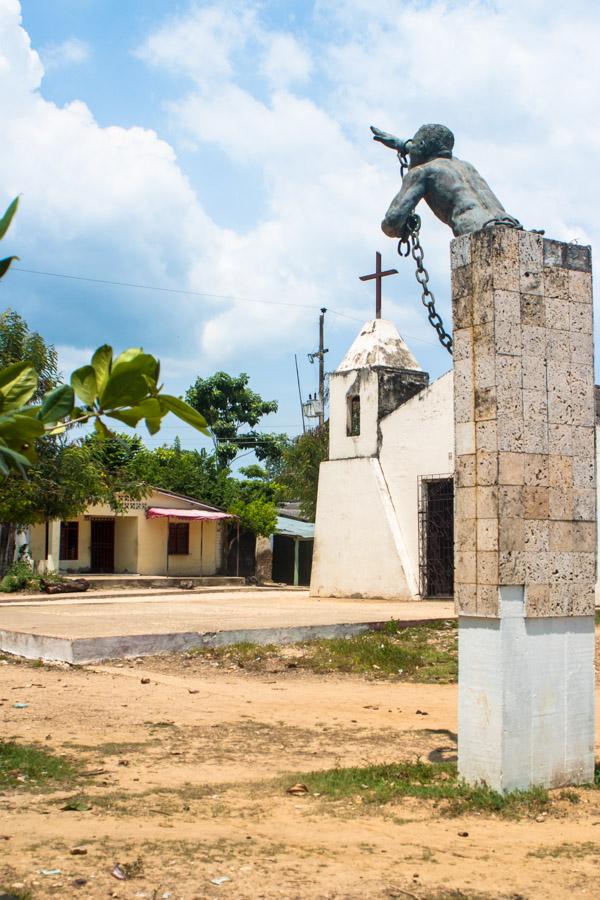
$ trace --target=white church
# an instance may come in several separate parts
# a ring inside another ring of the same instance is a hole
[[[452,369],[431,383],[392,322],[379,318],[366,323],[336,371],[330,375],[330,434],[329,457],[320,467],[310,596],[400,599],[452,598],[453,592],[453,491],[454,451],[453,378]]]

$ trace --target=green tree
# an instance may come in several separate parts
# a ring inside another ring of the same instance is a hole
[[[11,309],[6,309],[0,316],[0,370],[14,363],[29,362],[33,367],[38,377],[38,387],[32,398],[33,402],[39,402],[45,393],[56,387],[58,381],[57,354],[54,346],[46,342],[40,334],[30,331],[27,323],[17,312]]]
[[[284,451],[282,464],[279,480],[284,488],[288,499],[300,501],[302,514],[311,521],[315,520],[319,469],[320,463],[328,458],[329,434],[329,422],[322,426],[300,436]]]
[[[207,378],[198,378],[186,393],[186,400],[195,409],[201,411],[212,431],[218,463],[223,468],[227,467],[242,450],[254,451],[258,460],[273,464],[279,460],[287,440],[285,436],[273,433],[262,433],[255,428],[264,416],[277,411],[278,405],[276,400],[267,401],[248,387],[249,377],[245,372],[236,377],[223,372],[218,372]]]
[[[0,315],[0,370],[13,365],[20,365],[24,361],[32,366],[38,378],[38,386],[32,397],[33,402],[39,402],[45,392],[55,388],[58,380],[57,357],[55,347],[45,342],[41,335],[30,330],[25,320],[15,311],[8,309]],[[30,522],[30,503],[33,490],[32,485],[24,485],[21,478],[16,477],[8,483],[0,482],[0,575],[5,572],[14,555],[17,525]],[[0,237],[3,232],[0,225]],[[3,261],[0,261],[0,272]]]
[[[63,520],[78,516],[91,504],[104,502],[116,510],[121,509],[125,497],[141,498],[148,492],[145,483],[133,477],[126,465],[106,465],[99,450],[99,443],[84,440],[68,443],[62,438],[46,437],[38,442],[36,461],[28,469],[25,480],[15,472],[0,480],[0,572],[4,573],[14,557],[15,532],[18,528],[56,518]]]
[[[264,499],[275,505],[285,498],[285,491],[283,487],[267,468],[255,464],[239,469],[240,474],[245,477],[235,479],[240,499],[248,503],[256,499]]]
[[[142,482],[133,480],[127,470],[109,470],[101,466],[95,445],[85,441],[68,443],[62,439],[49,437],[39,441],[37,461],[29,468],[26,480],[13,473],[0,482],[0,519],[13,525],[22,526],[55,518],[66,519],[80,515],[88,505],[95,503],[106,503],[114,509],[120,509],[124,495],[138,498],[144,495],[147,486]]]
[[[264,533],[264,529],[274,524],[276,517],[276,504],[283,497],[284,491],[281,485],[272,479],[267,469],[255,464],[239,470],[242,478],[232,476],[230,470],[221,466],[214,453],[209,453],[205,450],[182,450],[177,439],[170,448],[166,446],[150,449],[140,446],[136,449],[126,467],[129,477],[152,486],[180,493],[206,503],[224,508],[241,517],[244,527],[257,533]]]
[[[205,450],[182,450],[180,446],[164,447],[152,449],[142,448],[134,457],[129,467],[131,474],[150,485],[183,494],[211,505],[226,507],[235,492],[235,487],[229,483],[235,481],[226,469],[222,469],[218,464],[214,454],[209,453]]]
[[[271,535],[275,530],[277,522],[277,514],[275,504],[271,501],[264,498],[256,498],[248,502],[240,500],[233,502],[229,508],[229,512],[235,515],[239,516],[241,528],[251,531],[258,535],[267,536]]]

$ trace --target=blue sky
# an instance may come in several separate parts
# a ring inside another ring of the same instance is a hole
[[[435,377],[448,368],[450,358],[436,343],[422,311],[412,267],[380,231],[379,222],[400,182],[395,156],[370,142],[369,123],[409,136],[424,121],[442,121],[456,132],[456,153],[478,166],[511,213],[556,238],[598,244],[596,164],[600,134],[598,104],[600,13],[595,3],[576,0],[566,8],[555,0],[420,2],[341,0],[335,2],[208,2],[156,0],[0,0],[0,109],[3,123],[1,205],[22,192],[22,208],[3,250],[20,253],[22,268],[196,292],[207,296],[163,293],[13,272],[2,284],[3,306],[11,305],[59,349],[65,371],[83,362],[96,345],[108,341],[119,349],[137,343],[160,356],[168,388],[182,393],[198,374],[247,371],[256,390],[281,404],[268,426],[296,434],[300,427],[293,358],[298,353],[305,393],[316,388],[316,370],[305,357],[315,347],[319,306],[327,306],[327,368],[335,368],[363,321],[373,314],[372,286],[359,283],[358,276],[372,270],[376,249],[401,273],[384,284],[384,315],[394,320],[422,365]],[[448,231],[424,210],[422,237],[433,286],[448,319]],[[198,445],[196,435],[181,431],[184,446]],[[161,439],[171,440],[179,429],[170,422]]]

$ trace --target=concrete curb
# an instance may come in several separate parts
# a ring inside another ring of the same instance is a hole
[[[84,603],[86,599],[121,599],[134,598],[142,596],[185,595],[190,594],[197,595],[219,593],[256,591],[258,593],[280,591],[305,591],[309,588],[284,585],[237,585],[233,586],[199,587],[190,589],[174,588],[156,588],[91,590],[79,593],[66,593],[47,595],[42,593],[17,595],[14,599],[9,599],[10,595],[0,594],[0,607],[11,605],[28,605],[51,602],[59,600],[70,600]]]
[[[318,638],[350,637],[369,631],[379,631],[388,625],[390,620],[371,622],[247,629],[212,632],[180,632],[156,634],[79,638],[67,638],[13,631],[0,630],[0,651],[23,658],[65,662],[71,664],[97,663],[109,659],[121,659],[146,656],[167,652],[175,652],[195,647],[212,648],[243,642],[280,645]],[[434,618],[396,622],[403,628],[432,623],[443,620]]]

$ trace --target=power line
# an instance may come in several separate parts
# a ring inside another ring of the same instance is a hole
[[[321,308],[317,305],[296,303],[292,302],[251,298],[196,291],[179,288],[172,288],[128,282],[124,282],[85,276],[28,269],[12,265],[10,269],[11,272],[19,272],[38,276],[56,278],[119,287],[198,297],[203,297],[241,302],[316,310]],[[353,321],[363,323],[364,319],[328,307],[328,311],[339,317]],[[412,335],[404,334],[405,337],[437,348],[437,343]]]
[[[314,310],[320,308],[315,305],[272,300],[258,299],[229,295],[224,295],[215,293],[195,291],[187,289],[161,287],[136,283],[123,282],[84,276],[27,269],[20,267],[12,266],[10,270],[34,275],[80,281],[106,285],[190,296],[206,297],[243,302],[301,308]],[[357,321],[362,320],[337,311],[336,314]]]

